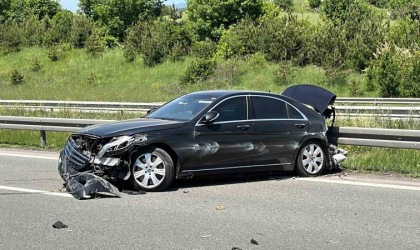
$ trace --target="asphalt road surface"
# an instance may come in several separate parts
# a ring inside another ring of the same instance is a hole
[[[62,182],[57,172],[57,153],[46,153],[0,149],[0,249],[211,249],[230,249],[234,247],[245,249],[420,249],[420,181],[415,179],[351,175],[347,176],[326,176],[318,178],[305,179],[284,175],[269,175],[254,177],[203,178],[176,182],[170,190],[166,192],[137,195],[124,194],[123,198],[106,198],[78,201],[68,194],[59,192]],[[55,230],[51,225],[60,220],[69,227]],[[259,245],[251,244],[251,239],[255,240]]]

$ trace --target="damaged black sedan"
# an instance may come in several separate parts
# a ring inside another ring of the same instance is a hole
[[[88,127],[70,136],[64,150],[60,153],[59,172],[68,190],[72,193],[78,193],[77,198],[87,198],[95,192],[107,191],[119,196],[118,190],[110,183],[123,180],[131,182],[134,189],[148,191],[159,191],[168,187],[175,178],[191,178],[195,176],[204,175],[283,170],[288,171],[295,171],[302,176],[318,176],[326,169],[334,168],[344,159],[343,152],[330,145],[327,136],[328,127],[326,121],[333,113],[332,106],[335,100],[335,95],[319,87],[308,85],[300,85],[289,88],[281,95],[263,92],[245,91],[208,91],[191,93],[180,97],[151,112],[143,118]]]

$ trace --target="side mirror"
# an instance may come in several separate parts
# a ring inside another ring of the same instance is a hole
[[[153,108],[147,111],[147,115],[148,115],[154,112],[157,108]]]
[[[204,117],[202,118],[200,123],[205,124],[210,124],[214,121],[219,117],[219,113],[216,111],[211,111],[207,113],[206,113]]]

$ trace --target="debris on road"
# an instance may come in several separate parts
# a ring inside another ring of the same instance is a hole
[[[184,193],[188,193],[190,192],[186,190],[184,191],[182,192]]]
[[[327,244],[338,244],[341,242],[330,240],[326,241]]]
[[[211,235],[205,235],[201,236],[201,238],[208,238],[213,236]]]
[[[251,239],[250,243],[255,245],[259,245],[259,244],[256,240],[252,239]]]
[[[236,247],[234,247],[230,250],[241,250],[243,249]]]
[[[63,223],[64,222],[58,221],[56,222],[52,225],[53,227],[53,228],[57,229],[68,228],[68,226]]]
[[[225,209],[224,205],[218,205],[214,208],[217,210],[225,210]]]
[[[107,181],[102,178],[92,174],[88,173],[79,173],[74,176],[70,177],[66,184],[66,190],[78,200],[83,199],[88,199],[96,196],[97,193],[109,193],[121,198],[123,196],[116,187]]]

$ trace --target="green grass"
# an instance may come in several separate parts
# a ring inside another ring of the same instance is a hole
[[[349,151],[349,157],[343,164],[345,168],[362,172],[370,172],[393,173],[407,175],[413,177],[420,177],[420,150],[400,149],[376,148],[352,146],[346,146],[345,149]]]
[[[152,68],[145,67],[140,57],[133,63],[126,63],[121,51],[117,49],[111,50],[96,58],[89,57],[83,50],[74,49],[62,52],[62,56],[59,61],[55,62],[50,61],[47,56],[48,50],[41,48],[24,48],[21,52],[0,56],[0,99],[31,99],[95,101],[129,101],[138,102],[167,101],[184,93],[199,90],[227,88],[232,89],[244,89],[280,92],[288,86],[293,84],[308,83],[316,84],[327,88],[341,96],[347,96],[351,94],[345,85],[339,86],[325,84],[326,79],[324,70],[316,66],[308,66],[299,68],[290,76],[290,82],[286,85],[277,84],[275,79],[276,65],[269,63],[259,66],[253,65],[243,59],[239,66],[239,71],[245,72],[240,78],[239,84],[229,84],[229,74],[222,80],[228,84],[221,84],[217,82],[208,82],[192,85],[179,85],[179,80],[193,58],[187,58],[183,61],[174,63],[169,61]],[[11,84],[10,79],[11,72],[17,68],[24,77],[24,83],[17,86]],[[31,65],[34,58],[38,58],[43,68],[37,72],[31,71]],[[352,73],[347,79],[356,78],[363,90],[363,76],[357,73]],[[367,96],[376,96],[375,92],[361,92]]]

